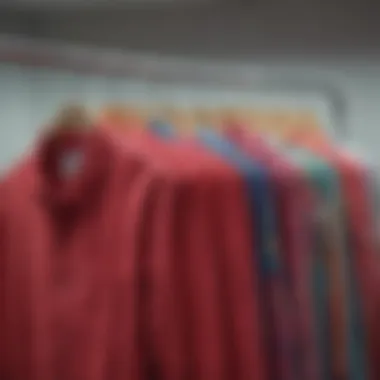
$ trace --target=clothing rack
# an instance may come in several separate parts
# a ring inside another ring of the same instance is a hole
[[[279,72],[275,75],[255,70],[250,66],[197,61],[150,54],[146,55],[128,52],[85,47],[44,40],[29,39],[16,36],[2,35],[0,39],[0,62],[7,63],[15,63],[28,66],[52,68],[71,71],[76,73],[93,74],[117,78],[128,77],[154,84],[177,84],[218,89],[226,88],[233,90],[248,92],[252,90],[256,93],[267,95],[280,95],[293,94],[297,96],[316,95],[326,99],[331,108],[331,114],[334,133],[338,138],[347,137],[347,101],[341,89],[330,81],[298,76],[291,76],[287,73]]]
[[[64,109],[19,162],[6,173],[0,185],[0,379],[49,380],[58,376],[63,380],[123,378],[180,380],[187,377],[202,380],[283,380],[306,379],[380,380],[379,278],[380,280],[376,174],[367,162],[345,146],[310,132],[306,123],[300,124],[306,133],[283,133],[284,140],[267,138],[249,127],[255,123],[221,120],[205,125],[198,118],[188,131],[182,120],[134,120],[133,107],[127,124],[116,117],[87,129],[86,107]],[[116,53],[24,40],[4,39],[0,47],[0,75],[9,78],[9,90],[3,85],[4,113],[4,151],[6,155],[28,135],[38,115],[20,112],[23,107],[51,113],[76,91],[83,101],[87,95],[106,90],[106,98],[101,97],[99,107],[113,95],[131,93],[133,103],[137,94],[130,79],[138,80],[148,101],[169,95],[169,102],[199,102],[205,99],[238,102],[237,112],[244,113],[245,92],[256,110],[256,93],[268,94],[271,102],[294,100],[295,107],[311,104],[319,121],[330,109],[338,133],[345,132],[346,102],[338,87],[309,78],[295,77],[258,69]],[[281,129],[281,121],[273,119],[273,136]],[[62,88],[64,95],[49,101]],[[17,102],[24,90],[28,96]]]

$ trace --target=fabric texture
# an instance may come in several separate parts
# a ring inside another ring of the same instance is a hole
[[[144,170],[144,166],[126,153],[113,149],[113,143],[104,136],[96,133],[96,144],[102,145],[104,154],[101,158],[108,160],[111,166],[102,172],[102,187],[91,189],[98,194],[94,197],[85,190],[88,183],[74,181],[64,189],[52,187],[53,182],[47,183],[40,159],[47,146],[43,144],[37,155],[6,177],[3,186],[4,204],[1,210],[6,222],[7,230],[2,242],[6,262],[5,293],[3,297],[4,325],[6,352],[4,373],[11,379],[84,379],[123,378],[127,376],[134,379],[141,379],[141,363],[139,341],[136,335],[138,320],[136,305],[139,297],[138,266],[137,260],[145,221],[147,198],[154,194],[154,178],[151,172]],[[92,166],[91,172],[96,173],[97,166]],[[88,179],[94,185],[93,178],[92,174]],[[42,193],[50,196],[41,198]]]
[[[289,308],[289,297],[283,284],[283,279],[281,275],[281,264],[278,247],[275,213],[274,195],[269,174],[266,168],[253,160],[240,151],[238,147],[226,139],[210,131],[202,130],[198,135],[201,142],[233,165],[243,178],[245,183],[250,214],[255,228],[251,233],[256,239],[253,252],[253,258],[258,264],[259,270],[256,274],[261,282],[260,292],[262,325],[264,329],[266,347],[264,348],[266,353],[268,377],[276,380],[280,374],[286,378],[293,378],[291,361],[289,357],[293,351],[289,349],[291,337],[289,322],[286,317],[286,313]]]
[[[312,263],[311,253],[313,240],[312,235],[314,207],[312,195],[304,173],[285,156],[269,146],[262,137],[246,131],[243,126],[235,125],[229,125],[226,129],[226,135],[254,158],[267,167],[272,176],[272,180],[275,191],[275,198],[278,221],[280,247],[284,260],[283,275],[286,280],[286,286],[290,286],[290,293],[294,300],[294,312],[288,316],[293,337],[294,356],[295,368],[298,378],[321,379],[320,367],[321,363],[316,349],[317,341],[314,317],[315,313],[312,303],[312,288],[310,283]]]
[[[380,317],[378,237],[376,233],[377,216],[374,211],[375,180],[371,171],[360,159],[325,141],[313,140],[301,135],[289,145],[277,144],[249,131],[242,125],[225,125],[223,131],[203,128],[190,138],[181,137],[173,126],[162,120],[127,122],[119,119],[103,123],[87,134],[70,132],[42,135],[32,151],[13,167],[0,184],[0,379],[5,380],[135,380],[156,379],[179,380],[378,380],[380,376]]]
[[[356,315],[357,322],[353,331],[355,341],[356,353],[351,356],[352,363],[356,368],[355,372],[361,372],[363,377],[368,374],[369,378],[374,379],[380,375],[376,357],[378,338],[376,334],[376,316],[378,312],[378,299],[377,292],[379,276],[379,262],[376,250],[376,238],[373,227],[373,217],[370,202],[370,195],[366,175],[366,170],[360,162],[338,148],[334,148],[325,143],[303,141],[302,143],[315,153],[328,158],[339,171],[341,179],[347,217],[349,223],[347,227],[350,235],[353,274],[357,281],[358,296],[356,303],[361,305],[364,333],[361,331],[359,323],[360,315]],[[366,362],[365,357],[369,359],[370,367]]]
[[[210,154],[193,141],[178,141],[174,144],[151,135],[151,141],[155,148],[150,145],[146,151],[146,155],[153,154],[157,162],[163,163],[170,169],[171,177],[180,189],[180,199],[183,204],[177,226],[182,219],[187,227],[180,234],[174,230],[174,240],[184,245],[178,246],[175,252],[181,251],[183,270],[181,278],[186,283],[187,321],[188,345],[191,349],[187,356],[191,362],[191,373],[193,378],[206,379],[233,378],[240,379],[251,379],[253,373],[259,379],[266,379],[263,364],[262,342],[258,312],[257,285],[250,266],[252,249],[251,242],[252,227],[246,209],[245,191],[242,180],[236,171],[215,156]],[[162,346],[159,351],[168,350],[166,335],[155,341]],[[166,314],[169,308],[155,307],[156,312]],[[129,135],[125,140],[128,145],[130,141]],[[169,317],[162,314],[163,321]],[[177,261],[176,268],[182,263]]]
[[[316,253],[322,256],[325,269],[328,289],[327,298],[328,320],[322,323],[329,332],[324,335],[330,342],[323,341],[322,351],[324,352],[326,372],[331,374],[331,378],[348,378],[348,355],[347,351],[348,343],[348,284],[346,268],[347,264],[347,258],[345,252],[344,231],[342,213],[342,200],[340,194],[339,180],[334,169],[321,159],[302,149],[293,150],[288,154],[303,166],[315,191],[317,197],[317,226],[320,236],[323,240],[321,248]],[[317,309],[323,309],[322,303]]]

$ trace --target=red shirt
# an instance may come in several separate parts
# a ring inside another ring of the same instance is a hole
[[[43,141],[35,156],[11,173],[6,179],[2,189],[3,193],[1,214],[4,224],[1,239],[3,268],[1,318],[5,356],[1,368],[2,379],[48,380],[55,379],[82,380],[140,378],[141,349],[138,333],[138,301],[139,297],[138,254],[142,244],[145,216],[149,212],[147,199],[156,198],[154,172],[146,170],[138,159],[114,148],[115,144],[101,133],[97,132],[84,140],[70,135],[56,141]],[[56,175],[56,169],[53,164],[60,155],[71,149],[83,149],[85,157],[82,175],[63,182]]]
[[[152,263],[153,277],[158,281],[152,288],[158,303],[153,306],[150,313],[153,326],[153,341],[157,358],[160,358],[162,379],[178,379],[171,370],[178,363],[189,368],[188,378],[205,379],[266,379],[263,365],[261,333],[259,324],[256,280],[251,262],[252,248],[251,226],[247,210],[242,179],[222,161],[193,144],[184,142],[166,143],[151,136],[149,144],[144,137],[138,149],[141,155],[145,145],[145,155],[153,158],[155,163],[171,173],[171,180],[175,187],[173,194],[176,203],[174,208],[173,223],[161,236],[167,236],[168,249],[164,252],[156,252],[156,258]],[[185,333],[183,337],[187,343],[183,347],[171,331],[179,322],[178,305],[187,312],[183,315]],[[125,140],[125,144],[136,147],[136,143],[129,134]],[[177,350],[181,346],[188,363],[183,363],[184,356]],[[159,276],[155,268],[160,267],[165,271]],[[170,272],[173,259],[176,271]],[[158,293],[165,289],[165,282],[168,294]],[[172,303],[178,299],[177,307]],[[153,265],[157,259],[157,267]]]
[[[352,234],[352,240],[354,245],[353,256],[355,273],[359,281],[360,298],[364,309],[364,327],[366,331],[366,340],[368,343],[368,351],[370,367],[370,379],[378,379],[380,375],[380,368],[378,358],[380,340],[376,333],[378,323],[379,291],[379,287],[380,263],[376,247],[375,236],[371,234],[374,230],[367,182],[365,169],[354,159],[341,154],[338,151],[330,156],[334,161],[340,172],[349,220],[350,233]]]

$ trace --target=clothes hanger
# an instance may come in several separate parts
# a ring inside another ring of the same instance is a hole
[[[149,113],[146,107],[135,105],[128,105],[120,103],[112,103],[114,104],[107,105],[102,112],[101,116],[101,120],[107,124],[111,124],[111,128],[115,128],[122,131],[126,131],[132,129],[142,129],[146,127],[147,122],[146,115]]]
[[[249,108],[244,111],[244,122],[246,126],[246,128],[250,130],[251,132],[260,133],[260,134],[268,131],[268,114],[265,110],[259,109]]]
[[[168,104],[163,104],[159,103],[151,106],[148,111],[148,117],[149,121],[157,122],[170,125],[172,128],[177,129],[175,123],[179,117],[179,110],[176,106]]]
[[[195,121],[199,128],[204,128],[218,129],[222,126],[220,110],[216,108],[196,107],[193,111]]]
[[[263,108],[259,109],[251,108],[242,110],[240,118],[242,121],[242,125],[248,133],[252,133],[268,143],[273,148],[280,150],[288,151],[296,141],[292,141],[292,137],[297,136],[297,132],[301,129],[303,131],[305,126],[300,118],[300,112],[296,110],[276,108]]]
[[[80,104],[70,104],[64,106],[60,109],[54,117],[52,121],[51,126],[48,131],[49,134],[56,135],[67,132],[87,132],[93,129],[94,124],[90,115],[86,107]]]
[[[243,125],[247,124],[246,123],[245,113],[243,109],[238,107],[230,106],[226,106],[228,107],[223,107],[218,110],[218,117],[220,121],[218,129],[222,129],[230,125],[238,124]]]
[[[163,105],[159,112],[162,116],[162,120],[163,120],[170,124],[175,130],[181,134],[187,135],[189,134],[193,134],[196,128],[196,121],[193,113],[191,108],[180,107],[175,105]]]
[[[308,142],[316,141],[317,144],[330,144],[332,141],[329,135],[323,128],[322,124],[315,113],[311,111],[300,110],[300,111],[295,112],[288,125],[284,134],[283,138],[288,141],[301,142],[303,141]]]
[[[126,125],[130,125],[134,128],[142,129],[146,128],[149,115],[149,108],[143,105],[125,105],[124,108],[124,119],[126,123]]]
[[[271,136],[269,135],[279,136],[283,125],[286,118],[286,114],[282,110],[262,109],[253,108],[248,108],[240,109],[235,121],[245,126],[245,128],[251,132],[257,133],[264,136]]]

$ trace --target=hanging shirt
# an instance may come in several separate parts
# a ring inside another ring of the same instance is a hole
[[[146,200],[158,198],[151,186],[154,181],[151,171],[145,171],[140,162],[116,149],[114,143],[97,131],[82,140],[79,136],[68,135],[56,140],[44,140],[32,160],[6,178],[3,190],[4,202],[1,209],[6,231],[1,244],[7,248],[2,253],[6,258],[5,293],[0,310],[4,312],[6,355],[4,373],[6,379],[37,379],[41,380],[62,379],[79,380],[141,378],[141,349],[137,343],[138,315],[136,307],[139,301],[137,253],[141,243],[138,238],[145,229]],[[79,149],[85,155],[84,160],[66,161],[66,154]],[[76,173],[79,164],[81,172]]]
[[[348,312],[348,301],[347,294],[348,290],[347,273],[347,259],[345,250],[343,221],[339,185],[338,179],[334,170],[321,160],[304,150],[299,149],[289,152],[290,156],[303,165],[319,198],[319,202],[317,206],[318,226],[322,239],[322,246],[317,254],[323,255],[326,271],[326,276],[328,284],[328,321],[319,320],[326,331],[322,338],[322,350],[325,360],[325,370],[326,376],[331,373],[328,378],[337,379],[346,379],[349,373],[348,366],[348,325],[349,321]],[[325,341],[326,336],[331,339],[330,343]],[[331,351],[331,370],[330,367],[330,355]],[[321,311],[324,306],[320,304]]]
[[[358,281],[358,290],[359,296],[356,304],[362,305],[363,311],[364,326],[366,331],[365,337],[361,330],[359,321],[355,324],[355,328],[352,333],[354,335],[356,352],[352,352],[352,360],[353,370],[359,375],[361,369],[363,378],[368,372],[371,379],[377,379],[380,374],[377,357],[378,347],[378,339],[375,334],[377,322],[377,300],[377,294],[379,274],[379,263],[376,251],[376,238],[373,233],[371,209],[369,198],[368,180],[363,164],[341,151],[325,144],[321,145],[317,141],[306,145],[318,154],[327,157],[338,168],[341,178],[346,210],[349,222],[348,229],[350,237],[354,276]],[[369,368],[367,368],[365,357],[369,357]],[[366,350],[364,339],[369,343]],[[360,320],[360,315],[355,318]]]
[[[171,140],[167,143],[151,135],[150,146],[138,147],[139,153],[150,159],[163,170],[163,164],[178,188],[176,199],[176,205],[184,203],[172,230],[173,238],[177,243],[173,248],[173,268],[181,269],[176,281],[185,282],[183,302],[188,305],[184,317],[187,322],[186,327],[190,377],[204,380],[226,378],[249,380],[253,378],[266,379],[262,361],[262,341],[258,315],[259,305],[256,297],[258,293],[249,263],[251,251],[251,227],[246,208],[245,194],[241,177],[230,167],[215,156],[208,153],[198,145],[186,142],[175,142]],[[167,338],[173,338],[169,331],[158,336],[160,329],[155,327],[156,356],[167,351],[167,355],[172,355],[172,350]],[[161,324],[171,329],[171,319],[166,305],[156,305],[151,311],[157,326]],[[157,263],[168,262],[162,258],[157,257]],[[129,145],[131,141],[129,136],[124,142]],[[161,377],[166,379],[165,372],[161,372]],[[153,289],[163,287],[156,284]],[[180,259],[175,257],[181,252]],[[168,278],[162,273],[162,279]],[[187,226],[183,230],[181,225]]]
[[[275,214],[274,196],[271,182],[267,169],[244,154],[232,143],[211,131],[202,130],[198,133],[200,141],[211,150],[219,154],[238,170],[245,182],[248,198],[248,205],[256,230],[252,232],[257,240],[253,259],[258,260],[260,269],[258,275],[261,280],[262,316],[267,345],[267,364],[270,378],[277,379],[281,376],[285,379],[293,379],[291,360],[288,359],[292,354],[288,327],[290,323],[287,319],[286,311],[289,310],[289,297],[284,293],[283,278],[281,274],[281,260],[278,248]]]
[[[312,291],[310,280],[312,276],[311,253],[313,239],[311,235],[313,209],[313,205],[309,187],[305,180],[303,173],[283,155],[265,143],[263,138],[245,131],[243,127],[230,125],[225,132],[233,141],[237,142],[242,149],[268,168],[272,177],[276,198],[276,206],[279,224],[280,240],[280,248],[283,253],[287,267],[291,290],[295,302],[292,328],[295,344],[297,348],[294,353],[295,365],[298,370],[298,378],[321,379],[320,368],[321,363],[318,355],[313,307],[312,302]]]
[[[350,319],[349,340],[349,361],[350,379],[368,379],[369,368],[368,365],[368,351],[366,347],[366,343],[364,327],[362,297],[360,296],[359,281],[359,277],[357,272],[355,254],[355,241],[350,222],[350,218],[349,211],[347,207],[347,200],[345,197],[344,202],[345,207],[344,212],[345,217],[348,223],[345,224],[346,236],[347,269],[348,271],[350,304],[349,315]],[[345,187],[347,184],[343,179],[344,175],[341,167],[340,167],[340,177],[342,185],[343,185],[342,190],[344,197],[346,192]],[[363,175],[365,176],[364,170]]]

